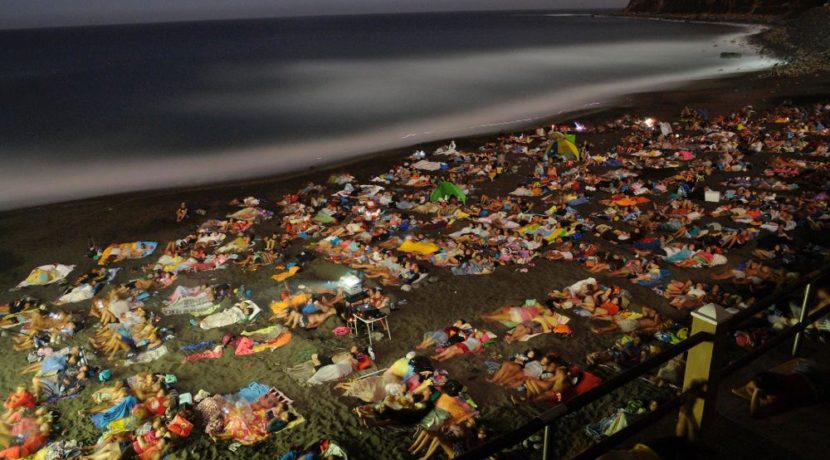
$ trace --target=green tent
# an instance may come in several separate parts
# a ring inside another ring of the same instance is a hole
[[[430,195],[430,201],[435,202],[453,196],[466,205],[466,195],[458,186],[450,182],[442,181]]]

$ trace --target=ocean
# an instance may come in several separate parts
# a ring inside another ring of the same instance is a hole
[[[322,17],[8,31],[0,33],[0,210],[128,191],[192,185],[296,171],[362,154],[434,140],[525,126],[558,113],[606,105],[625,93],[673,87],[692,80],[756,70],[775,64],[746,45],[744,38],[755,30],[745,26],[662,21],[585,14],[490,12]],[[721,59],[722,51],[742,52],[741,59]]]

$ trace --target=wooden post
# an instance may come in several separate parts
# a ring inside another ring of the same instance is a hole
[[[803,324],[808,313],[808,305],[810,301],[811,295],[811,283],[808,283],[805,287],[802,302],[798,325]],[[792,351],[792,356],[796,358],[799,352],[802,338],[802,332],[798,332],[794,339]]]
[[[732,315],[719,305],[709,303],[692,312],[692,328],[690,336],[700,332],[711,333],[714,337],[713,342],[704,342],[689,350],[686,363],[684,378],[684,390],[688,389],[698,382],[706,382],[705,397],[696,399],[690,415],[694,418],[695,425],[702,430],[706,425],[706,421],[715,411],[715,403],[720,377],[720,356],[723,350],[719,343],[723,338],[723,331],[718,331],[718,326]]]

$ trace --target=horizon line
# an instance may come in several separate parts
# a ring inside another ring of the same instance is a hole
[[[245,16],[234,18],[220,18],[180,20],[165,20],[142,22],[124,22],[80,24],[70,25],[9,27],[0,26],[0,33],[6,32],[29,31],[44,31],[134,26],[143,26],[211,23],[249,21],[264,21],[280,19],[297,19],[320,18],[379,16],[391,16],[414,15],[477,13],[534,13],[542,15],[554,12],[564,13],[579,12],[586,15],[603,12],[622,12],[624,8],[566,8],[562,9],[513,9],[465,10],[424,11],[384,12],[385,13],[321,14],[276,16]]]

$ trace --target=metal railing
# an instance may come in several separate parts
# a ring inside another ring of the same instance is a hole
[[[788,300],[803,287],[800,318],[797,323],[779,332],[763,344],[719,369],[715,387],[720,378],[731,374],[779,346],[794,336],[793,355],[798,353],[802,332],[809,326],[830,313],[830,303],[808,313],[810,302],[815,292],[814,284],[830,276],[830,266],[807,274],[794,283],[783,287],[752,306],[733,315],[717,326],[717,336],[707,332],[697,332],[682,342],[666,349],[629,369],[608,379],[600,385],[539,414],[516,429],[498,436],[489,441],[466,452],[456,458],[462,460],[473,460],[484,459],[515,446],[543,429],[543,459],[549,459],[551,454],[550,438],[552,425],[566,415],[574,413],[634,380],[639,378],[678,356],[705,342],[714,342],[734,332],[744,321],[784,300]],[[689,395],[689,391],[684,391],[676,397],[663,403],[655,412],[644,415],[625,428],[599,441],[574,457],[580,460],[593,459],[618,445],[625,440],[655,423],[667,414],[681,406]]]

